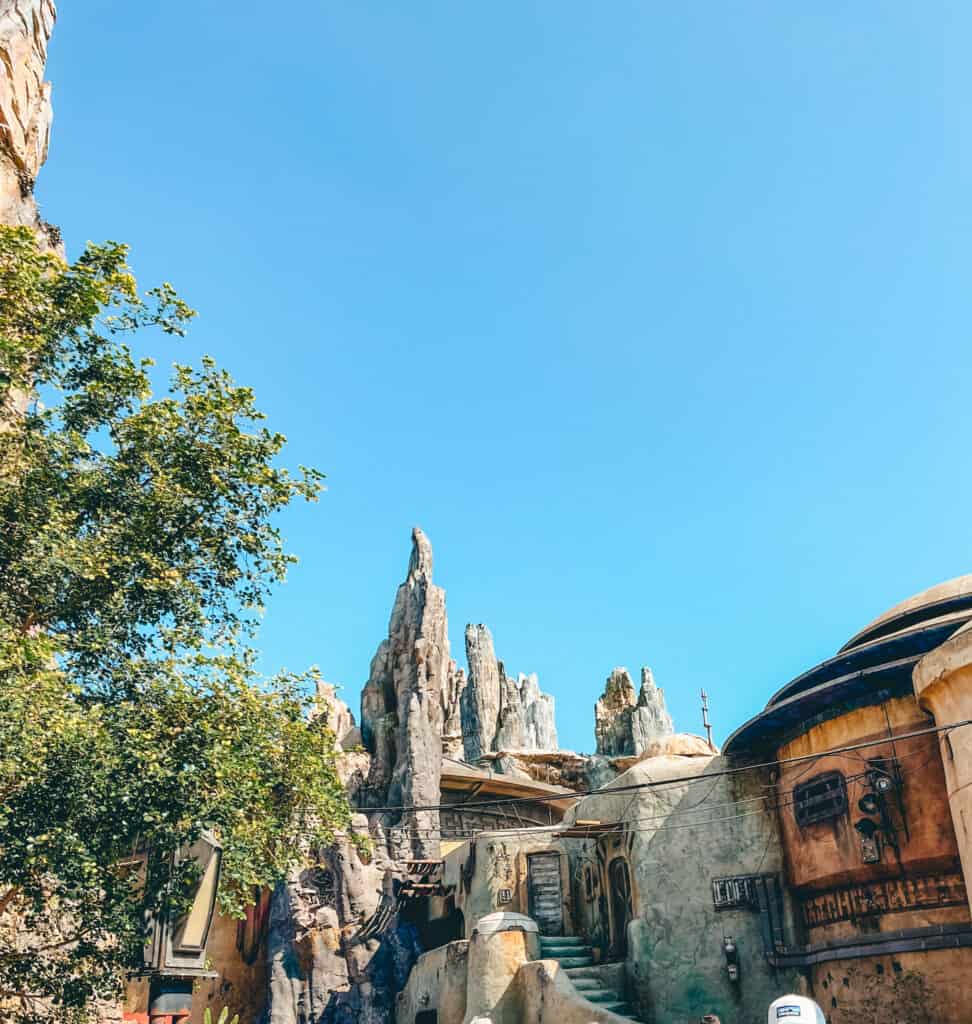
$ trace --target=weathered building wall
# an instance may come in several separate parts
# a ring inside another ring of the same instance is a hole
[[[800,890],[823,890],[901,876],[904,871],[913,875],[955,871],[958,867],[958,849],[951,820],[937,738],[933,734],[895,743],[888,741],[889,731],[900,734],[925,729],[931,723],[911,696],[856,710],[821,723],[777,749],[777,757],[783,761],[874,740],[872,745],[844,754],[786,765],[781,769],[778,786],[781,825],[787,859],[789,884]],[[886,844],[878,864],[863,863],[861,835],[853,826],[862,816],[857,803],[869,790],[865,776],[870,759],[891,758],[896,754],[900,763],[904,820],[899,820],[901,849],[899,859]],[[830,820],[801,827],[794,812],[795,788],[834,771],[845,778],[848,811]]]
[[[717,1013],[725,1024],[761,1020],[770,1002],[784,990],[799,990],[803,980],[797,970],[773,970],[765,961],[759,909],[751,904],[718,911],[713,904],[713,879],[760,875],[779,877],[783,869],[782,850],[768,777],[754,773],[716,778],[706,777],[726,764],[716,755],[691,757],[663,755],[640,761],[608,787],[607,792],[582,800],[573,815],[577,821],[626,822],[622,829],[599,838],[565,840],[570,852],[578,930],[588,935],[609,955],[617,943],[617,910],[612,904],[611,863],[618,858],[625,860],[631,881],[631,919],[626,928],[627,995],[645,1019],[658,1024],[683,1024],[709,1012]],[[723,938],[732,937],[738,950],[740,975],[738,983],[729,981]],[[612,795],[610,788],[650,782],[665,785]],[[785,919],[791,921],[790,909],[784,899],[781,909]]]
[[[463,1024],[466,1011],[467,965],[469,944],[468,940],[459,940],[424,954],[418,960],[409,977],[403,992],[398,996],[396,1006],[396,1024],[412,1024],[418,1014],[432,1010],[437,1012],[437,1024]]]
[[[814,996],[828,1012],[830,1024],[852,1024],[864,1013],[891,1018],[903,1024],[957,1024],[970,1018],[955,992],[972,984],[972,948],[934,949],[935,942],[959,943],[970,924],[968,901],[949,805],[938,738],[934,734],[891,742],[889,732],[900,735],[928,728],[929,720],[910,695],[856,710],[822,722],[777,750],[783,760],[864,743],[869,745],[851,752],[783,766],[779,780],[779,812],[790,885],[797,902],[808,951],[814,954],[810,969]],[[888,765],[897,758],[900,786],[887,801],[898,850],[879,833],[876,846],[866,847],[867,839],[855,825],[866,819],[881,823],[880,815],[864,813],[858,802],[874,794],[866,773],[876,762]],[[845,781],[847,809],[829,819],[802,825],[796,819],[800,788],[836,772]],[[838,959],[842,943],[868,944],[862,957]],[[909,942],[909,937],[920,931],[927,938]]]
[[[570,862],[567,853],[557,835],[559,825],[531,830],[496,831],[479,836],[447,855],[444,861],[443,880],[445,885],[455,891],[455,906],[464,916],[466,936],[470,937],[481,919],[494,912],[511,912],[531,916],[528,859],[532,854],[553,853],[560,857],[562,906],[565,934],[575,934],[571,898]]]
[[[926,655],[915,668],[913,678],[915,692],[922,708],[932,714],[937,725],[941,727],[972,720],[972,631],[966,625],[937,649]],[[939,733],[937,741],[943,767],[950,812],[965,878],[972,879],[972,726],[964,726]],[[967,884],[967,891],[972,902],[972,885]]]
[[[228,1008],[230,1015],[239,1014],[242,1024],[253,1024],[262,1014],[267,996],[269,974],[266,956],[265,933],[266,915],[258,915],[248,936],[246,923],[218,915],[214,919],[207,947],[207,955],[218,978],[200,980],[194,993],[192,1024],[203,1024],[206,1006],[211,1008],[213,1020],[217,1019],[222,1008]]]

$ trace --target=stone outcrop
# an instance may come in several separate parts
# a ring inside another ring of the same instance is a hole
[[[652,742],[674,733],[673,722],[666,708],[663,691],[655,685],[650,668],[642,668],[640,692],[636,696],[633,682],[626,668],[615,668],[607,679],[604,692],[595,705],[595,729],[597,754],[613,757],[642,754]]]
[[[548,751],[556,750],[558,745],[553,698],[541,691],[536,674],[508,677],[503,663],[496,658],[491,632],[484,624],[469,624],[464,632],[469,676],[462,698],[462,729],[464,741],[465,760],[474,763],[491,752],[499,750]]]
[[[347,704],[337,696],[337,687],[320,679],[316,685],[316,693],[317,707],[312,719],[318,714],[323,715],[329,729],[334,733],[336,749],[340,751],[350,751],[362,745],[361,731],[356,725],[354,716]]]
[[[376,819],[388,832],[389,849],[396,858],[433,859],[439,857],[438,811],[408,811],[407,807],[439,805],[444,724],[455,720],[461,682],[458,670],[450,656],[444,590],[432,583],[432,548],[425,534],[417,527],[412,533],[412,550],[406,579],[397,590],[386,639],[380,645],[372,661],[369,679],[362,693],[361,727],[364,744],[373,759],[362,801],[366,807],[401,806],[405,811],[380,814]]]
[[[538,678],[534,672],[529,675],[520,674],[515,681],[506,675],[500,662],[500,669],[503,679],[503,699],[499,716],[499,725],[496,736],[496,747],[500,750],[544,751],[558,749],[554,710],[554,698],[540,690]]]
[[[47,47],[56,17],[56,8],[52,0],[0,0],[0,223],[42,227],[33,197],[34,182],[47,154],[52,114],[50,84],[44,80]]]
[[[399,919],[394,896],[394,867],[377,841],[373,858],[361,856],[347,839],[318,854],[316,865],[297,869],[285,884],[277,885],[271,900],[267,940],[269,998],[263,1024],[387,1024],[393,1020],[395,994],[401,990],[420,951],[414,926]],[[354,819],[357,830],[367,830],[368,820],[361,814]]]
[[[465,647],[469,675],[463,697],[461,715],[465,759],[473,764],[487,753],[493,751],[499,718],[501,696],[503,692],[499,663],[496,657],[491,633],[485,625],[468,624],[465,629]]]

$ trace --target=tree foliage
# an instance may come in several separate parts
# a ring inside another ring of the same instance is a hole
[[[140,296],[120,244],[91,245],[73,265],[39,249],[26,229],[0,228],[0,1005],[8,1001],[5,1020],[82,1022],[96,999],[116,996],[124,973],[141,963],[146,908],[178,907],[194,870],[191,861],[173,872],[173,854],[208,829],[218,832],[224,851],[219,900],[224,913],[241,914],[255,888],[281,879],[303,848],[327,843],[349,823],[349,809],[334,767],[333,739],[323,719],[307,720],[307,674],[260,679],[250,645],[265,597],[290,564],[273,516],[295,498],[316,499],[322,477],[309,469],[293,475],[276,462],[285,439],[264,426],[250,389],[238,386],[208,358],[197,368],[176,364],[165,396],[152,394],[152,361],[134,357],[127,338],[154,328],[171,337],[182,335],[193,313],[167,284]],[[141,855],[141,871],[126,869],[134,853]]]

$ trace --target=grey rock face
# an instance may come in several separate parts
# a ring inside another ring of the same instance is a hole
[[[674,726],[665,704],[663,691],[655,685],[651,669],[642,668],[640,690],[636,698],[633,682],[626,668],[615,668],[607,679],[604,692],[595,705],[595,729],[597,754],[613,757],[642,754],[654,740],[674,734]]]
[[[392,894],[392,868],[378,843],[374,860],[364,861],[346,839],[318,855],[316,866],[295,871],[286,884],[278,885],[272,897],[268,928],[269,998],[263,1024],[388,1024],[393,1018],[394,999],[420,952],[414,927],[398,919]],[[356,828],[367,828],[367,819],[356,816]]]
[[[465,631],[465,645],[469,676],[463,696],[461,715],[465,760],[475,762],[483,755],[495,749],[494,743],[499,723],[500,704],[502,692],[499,664],[496,657],[491,633],[485,625],[467,624]]]
[[[500,669],[503,679],[503,699],[496,738],[496,750],[553,751],[559,749],[555,720],[554,698],[540,690],[538,678],[535,673],[528,675],[520,674],[515,681],[506,675],[501,662]]]
[[[367,806],[436,806],[440,801],[440,779],[445,725],[454,730],[462,680],[450,656],[444,590],[432,583],[432,552],[430,542],[418,527],[412,533],[412,550],[406,579],[397,590],[387,637],[380,645],[372,661],[370,676],[362,694],[361,728],[364,744],[373,758],[362,802]],[[389,831],[389,849],[396,858],[435,859],[439,854],[437,811],[405,811],[400,814],[382,814],[380,821]]]
[[[464,632],[469,676],[462,699],[462,727],[466,761],[474,762],[494,751],[501,750],[547,751],[557,749],[558,743],[555,722],[553,697],[541,692],[536,674],[522,675],[515,678],[507,676],[503,663],[496,658],[492,636],[487,626],[469,624]]]
[[[47,47],[56,17],[54,0],[0,0],[0,222],[40,227],[40,223],[32,196],[33,183],[47,155],[52,114],[50,84],[44,80]]]
[[[337,687],[320,679],[316,685],[317,710],[311,717],[315,718],[318,713],[324,716],[328,727],[335,735],[336,750],[341,751],[349,751],[362,744],[361,732],[355,722],[354,716],[347,704],[337,696]]]

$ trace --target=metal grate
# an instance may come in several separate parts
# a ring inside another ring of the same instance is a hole
[[[758,908],[758,898],[756,884],[759,875],[746,875],[711,879],[713,902],[715,909],[749,908]]]
[[[845,814],[848,806],[846,785],[843,775],[839,772],[834,771],[821,774],[794,788],[794,813],[798,825],[802,827],[815,823],[834,819]]]

